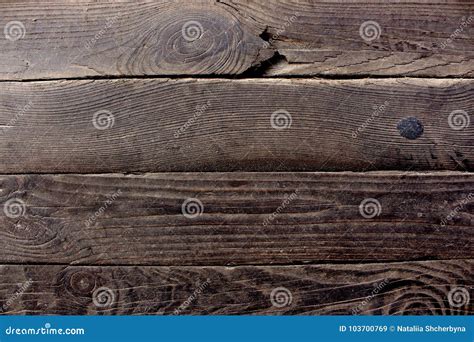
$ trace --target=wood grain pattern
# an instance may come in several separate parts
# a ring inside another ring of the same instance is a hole
[[[144,0],[132,1],[52,0],[42,4],[35,0],[0,1],[0,307],[0,314],[30,315],[148,315],[195,314],[328,315],[353,314],[398,315],[405,314],[474,315],[474,172],[474,60],[474,1],[290,0]]]
[[[265,27],[266,35],[281,58],[272,62],[270,67],[266,69],[265,75],[336,75],[421,76],[436,77],[457,76],[470,77],[474,76],[474,2],[468,1],[310,1],[272,0],[263,2],[258,0],[222,0],[250,19],[258,27]]]
[[[0,176],[0,205],[16,215],[0,215],[0,263],[33,263],[153,265],[203,265],[284,264],[339,261],[375,261],[473,258],[474,254],[474,175],[452,172],[430,173],[382,173],[174,173],[138,175],[34,175]],[[366,198],[380,206],[376,211],[370,211],[370,204],[361,205]],[[15,211],[12,201],[24,206]],[[188,206],[184,204],[189,199],[194,199]]]
[[[397,79],[373,80],[287,80],[281,79],[253,80],[162,80],[124,79],[120,80],[99,80],[25,82],[0,82],[0,147],[0,173],[68,173],[183,171],[304,171],[427,170],[474,170],[474,125],[469,124],[474,102],[473,82],[466,80],[443,80]]]
[[[103,3],[92,1],[51,1],[45,6],[38,6],[36,1],[10,1],[0,2],[1,26],[9,32],[1,42],[0,79],[39,79],[102,76],[177,75],[228,75],[243,74],[265,61],[270,62],[257,72],[262,75],[352,75],[453,76],[472,77],[474,73],[474,14],[472,1],[413,1],[409,2],[363,1],[309,1],[275,0],[262,2],[258,0],[186,1],[127,1]],[[360,34],[361,26],[368,21],[376,21],[376,32],[367,31],[367,36]]]
[[[301,315],[381,314],[394,315],[466,315],[474,313],[473,301],[466,297],[456,299],[454,292],[472,294],[473,276],[473,260],[459,261],[440,261],[353,265],[326,265],[283,267],[272,266],[227,268],[223,267],[83,267],[46,265],[14,266],[0,266],[0,301],[6,314],[26,314],[101,315],[124,314],[128,315],[173,314],[243,314],[278,315],[282,314]],[[288,303],[280,307],[272,305],[272,290],[285,287],[286,298],[281,291],[278,305]]]
[[[6,79],[35,79],[95,76],[166,75],[195,74],[239,74],[262,61],[271,57],[274,53],[270,48],[264,47],[264,41],[259,37],[259,33],[241,25],[235,14],[226,7],[210,1],[137,1],[101,3],[90,1],[53,1],[47,6],[39,7],[33,2],[7,2],[1,3],[0,12],[4,15],[2,20],[6,25],[10,21],[19,21],[25,26],[17,31],[25,34],[16,41],[1,40],[0,47],[5,57],[0,65],[0,77]]]

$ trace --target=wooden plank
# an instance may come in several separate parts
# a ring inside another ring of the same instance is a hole
[[[221,0],[247,16],[260,27],[265,28],[265,34],[280,57],[270,61],[271,65],[265,71],[265,75],[346,75],[411,76],[438,77],[455,76],[474,77],[474,1],[375,1],[371,0],[343,1],[312,1],[272,0],[263,2],[258,0]]]
[[[285,171],[445,170],[474,170],[474,125],[470,124],[474,102],[473,82],[469,80],[411,79],[359,80],[288,80],[284,79],[250,80],[195,79],[165,80],[124,79],[120,80],[101,80],[22,82],[0,82],[0,173],[69,173],[183,171]]]
[[[244,74],[263,61],[270,61],[256,72],[262,75],[354,75],[453,76],[472,77],[474,73],[474,18],[472,1],[400,1],[388,3],[384,1],[309,1],[275,0],[262,2],[258,0],[186,1],[125,1],[104,3],[93,1],[51,1],[40,7],[35,0],[18,1],[10,0],[0,2],[1,24],[6,39],[1,39],[0,79],[38,79],[103,76],[174,75],[227,75]]]
[[[470,315],[474,313],[472,297],[473,273],[473,260],[459,261],[440,261],[353,265],[326,265],[283,267],[197,267],[81,267],[53,265],[19,265],[1,266],[0,302],[4,307],[6,314],[116,315],[191,314],[249,314],[272,315],[288,314],[323,315],[333,314],[438,315]]]
[[[41,263],[123,265],[224,265],[285,264],[318,262],[379,261],[473,258],[474,254],[474,174],[453,172],[425,173],[370,172],[366,173],[175,173],[136,175],[16,175],[0,177],[0,207],[4,208],[0,220],[0,263]]]

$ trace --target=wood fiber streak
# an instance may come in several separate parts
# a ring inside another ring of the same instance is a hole
[[[230,268],[220,267],[146,267],[140,266],[90,267],[42,265],[16,266],[0,266],[0,274],[3,281],[0,285],[0,301],[6,314],[79,315],[167,315],[176,313],[190,315],[226,314],[295,315],[340,315],[344,314],[407,315],[473,315],[473,301],[452,302],[454,291],[471,291],[473,283],[473,260],[459,261],[439,261],[352,265],[323,265],[286,267],[272,266],[258,267],[254,266]],[[282,307],[272,306],[272,290],[285,287],[286,298],[282,292],[278,304],[289,304]],[[7,302],[20,288],[27,288],[22,294]],[[94,298],[110,304],[104,307],[95,305]]]
[[[105,1],[83,0],[3,0],[0,9],[0,315],[474,315],[474,1],[290,0],[143,0]]]
[[[353,76],[361,75],[438,77],[455,76],[474,77],[474,1],[309,1],[275,0],[266,1],[252,0],[221,0],[230,5],[259,27],[264,27],[269,41],[280,57],[272,59],[264,75],[330,75]]]
[[[122,79],[118,80],[47,81],[39,82],[0,82],[0,173],[64,173],[200,171],[355,171],[378,170],[473,170],[474,150],[474,125],[469,125],[469,114],[474,107],[474,84],[468,80],[389,79],[381,80],[289,80],[282,79],[252,80],[199,80],[193,79],[171,80]],[[423,127],[413,136],[401,133],[400,126],[407,120],[415,120]]]
[[[40,7],[35,0],[21,1],[1,1],[0,6],[2,28],[13,22],[20,22],[23,27],[11,25],[10,39],[1,39],[0,79],[8,80],[111,76],[174,75],[244,75],[265,62],[257,74],[262,76],[287,75],[358,75],[443,77],[447,76],[470,77],[474,76],[474,3],[470,1],[413,1],[409,2],[359,1],[230,0],[214,1],[127,1],[103,3],[92,1],[50,1]],[[371,26],[376,30],[361,34],[364,23],[375,21],[378,26]]]
[[[16,217],[0,216],[0,263],[49,263],[111,265],[161,265],[165,266],[202,265],[254,265],[322,262],[414,260],[433,259],[464,259],[474,257],[474,175],[455,172],[425,173],[372,172],[368,173],[176,173],[137,175],[18,175],[0,177],[0,206],[5,207],[10,203],[24,203],[23,210],[16,210]],[[183,206],[187,199],[197,199],[202,207]],[[366,199],[379,204],[378,208],[360,204]]]

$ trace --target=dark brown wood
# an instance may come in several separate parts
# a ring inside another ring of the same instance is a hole
[[[83,315],[102,314],[106,315],[197,314],[245,314],[278,315],[282,314],[329,315],[353,314],[420,315],[466,315],[474,313],[473,302],[466,293],[472,295],[473,275],[473,260],[459,261],[439,261],[374,264],[325,265],[282,267],[278,266],[225,268],[217,267],[79,267],[52,265],[0,266],[0,301],[6,314],[46,314]]]
[[[263,75],[328,75],[355,76],[359,75],[398,76],[421,76],[436,77],[457,76],[474,77],[474,1],[399,1],[369,0],[344,1],[332,0],[328,1],[256,0],[221,0],[241,13],[252,22],[265,29],[266,35],[281,58],[273,59]]]
[[[7,0],[0,2],[0,314],[84,315],[93,314],[257,314],[270,315],[399,314],[474,315],[474,172],[474,80],[474,1],[290,0],[146,0],[130,1],[54,0],[44,4],[34,0]]]
[[[132,1],[103,3],[94,1],[52,1],[41,7],[35,0],[21,1],[10,0],[0,2],[1,24],[6,30],[5,39],[0,40],[1,61],[0,66],[0,79],[39,79],[102,76],[245,74],[262,62],[269,61],[257,71],[257,75],[348,75],[453,76],[472,77],[474,73],[474,21],[472,1],[413,1],[409,2],[365,1],[305,1],[281,0],[263,1],[258,0],[186,1]]]
[[[0,173],[67,173],[183,171],[303,171],[348,170],[355,171],[378,170],[474,170],[474,125],[470,123],[470,113],[474,107],[473,81],[465,80],[392,79],[378,80],[288,80],[278,79],[256,80],[141,80],[124,79],[120,80],[80,81],[0,82]]]
[[[134,175],[16,175],[0,177],[0,205],[16,215],[0,215],[0,263],[23,263],[194,265],[283,264],[321,262],[413,260],[424,259],[461,259],[474,257],[473,203],[474,193],[474,174],[453,172],[424,173],[373,172],[369,173],[177,173]],[[182,204],[193,198],[188,207]]]

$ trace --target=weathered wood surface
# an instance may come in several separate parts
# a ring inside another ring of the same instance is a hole
[[[53,1],[41,7],[36,1],[11,1],[0,2],[1,24],[5,37],[0,42],[0,79],[39,79],[102,76],[244,74],[265,61],[257,75],[350,75],[453,76],[470,77],[474,76],[474,5],[472,1],[413,1],[409,2],[365,1],[297,1],[283,0],[262,1],[258,0],[186,1],[128,1],[107,3],[91,1]]]
[[[473,258],[474,254],[474,174],[457,172],[423,173],[374,172],[370,173],[174,173],[138,175],[17,175],[0,177],[0,205],[5,209],[0,218],[0,263],[36,263],[152,265],[204,265],[283,264],[321,262],[413,260]]]
[[[474,1],[326,1],[294,0],[58,1],[0,1],[0,218],[0,314],[310,314],[474,314],[474,173],[459,171],[474,171]],[[347,172],[281,172],[277,171],[343,171]],[[264,172],[222,172],[217,171],[270,171]]]
[[[363,314],[412,315],[424,314],[465,315],[474,313],[473,302],[469,297],[473,284],[473,260],[459,261],[440,261],[375,264],[324,265],[283,267],[276,266],[227,268],[223,267],[115,267],[86,267],[51,265],[21,265],[0,266],[0,303],[6,314],[63,314],[67,315],[102,314],[106,315],[115,314],[137,315],[150,314],[262,314],[266,315],[297,314],[316,315]]]
[[[473,170],[474,150],[474,125],[470,123],[474,106],[474,89],[471,80],[409,79],[360,80],[288,80],[282,79],[252,80],[164,80],[124,79],[120,80],[89,80],[26,82],[0,82],[0,173],[42,173],[67,172],[72,173],[182,171],[290,171],[441,170]]]

